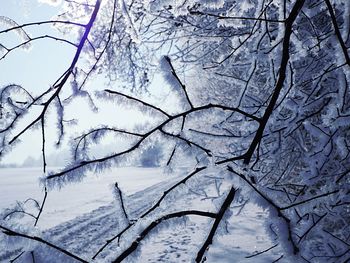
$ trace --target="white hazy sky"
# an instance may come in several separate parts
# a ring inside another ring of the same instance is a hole
[[[0,61],[0,87],[13,83],[21,85],[35,94],[42,90],[46,90],[68,67],[74,55],[75,51],[74,47],[46,39],[33,41],[32,47],[27,51],[19,49],[12,52],[4,59]],[[50,20],[60,9],[60,5],[55,6],[46,4],[37,0],[0,0],[0,16],[5,16],[14,20],[19,24],[38,21]],[[107,124],[109,119],[118,120],[116,123],[124,126],[131,123],[143,121],[146,117],[142,113],[131,110],[127,110],[110,103],[104,108],[99,116],[87,115],[87,102],[81,101],[70,110],[77,116],[82,117],[78,127],[81,129],[87,129],[97,121]],[[41,150],[41,138],[39,129],[25,134],[22,138],[22,142],[13,149],[10,154],[3,159],[2,163],[21,163],[29,156],[39,157]],[[31,37],[42,35],[44,31],[47,34],[56,35],[60,34],[49,26],[34,26],[25,28]],[[7,33],[5,34],[0,34],[0,42],[9,48],[19,43],[20,39],[15,33]],[[47,147],[49,152],[54,149],[52,145],[56,137],[56,133],[54,129],[47,129],[46,133],[48,142]],[[5,29],[6,26],[0,24],[0,30]],[[103,81],[99,80],[98,85],[103,85]],[[74,133],[74,127],[71,132]],[[68,84],[65,85],[69,88]]]
[[[37,40],[29,51],[21,49],[16,50],[8,54],[7,57],[0,61],[0,70],[1,74],[0,81],[0,87],[13,83],[21,85],[31,91],[46,89],[65,68],[70,56],[75,51],[71,48],[63,45],[58,45],[49,40]],[[26,23],[38,20],[45,20],[49,19],[58,11],[56,7],[49,6],[49,5],[40,3],[36,0],[17,0],[13,1],[1,0],[0,15],[10,18],[20,24]],[[19,144],[3,162],[21,162],[26,156],[33,155],[37,152],[38,135],[36,131],[35,133],[27,133],[22,139],[27,141],[31,143]],[[8,47],[12,47],[22,41],[16,33],[11,33],[0,34],[0,42]],[[38,26],[28,28],[28,33],[32,36],[37,35],[38,31]],[[0,29],[6,29],[6,25],[0,24]]]

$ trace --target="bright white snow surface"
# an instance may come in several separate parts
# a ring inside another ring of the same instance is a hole
[[[125,221],[122,217],[119,208],[113,200],[112,188],[116,180],[125,195],[126,208],[130,218],[136,218],[156,201],[164,191],[180,179],[162,174],[162,169],[126,167],[113,169],[97,176],[89,176],[79,183],[68,185],[60,190],[49,191],[45,211],[40,218],[39,227],[45,231],[43,237],[90,262],[111,262],[121,251],[115,240],[94,260],[90,259],[105,242],[121,231],[125,225]],[[279,242],[271,239],[266,230],[267,215],[262,209],[252,204],[247,204],[242,209],[233,203],[230,215],[226,215],[226,224],[221,225],[218,236],[214,238],[214,243],[209,249],[206,262],[218,263],[249,262],[272,262],[284,255],[279,245],[261,255],[249,258],[249,256],[269,248]],[[141,244],[137,250],[127,258],[126,262],[167,262],[171,263],[184,262],[192,262],[205,239],[212,224],[213,220],[196,216],[191,216],[184,220],[178,219],[172,219],[160,224]],[[14,169],[0,169],[0,208],[5,208],[17,199],[22,200],[31,197],[41,200],[43,194],[38,186],[38,177],[41,173],[40,169],[32,168]],[[192,209],[199,209],[205,211],[216,211],[218,206],[213,206],[211,201],[200,198],[193,193],[189,195],[182,195],[180,190],[180,196],[173,195],[164,205],[160,207],[160,211],[175,203],[184,210]],[[44,246],[38,247],[34,250],[36,262],[78,262],[70,258],[58,254]],[[0,251],[0,262],[7,262],[18,254],[8,251]],[[32,262],[31,255],[25,253],[15,262]],[[121,243],[129,244],[136,237],[131,234],[124,236]],[[136,225],[137,229],[142,229],[151,221],[147,221]],[[288,262],[284,256],[277,262]]]
[[[51,190],[48,195],[44,211],[41,217],[40,224],[41,228],[49,228],[61,223],[65,222],[78,216],[91,211],[103,205],[108,204],[114,200],[112,189],[116,181],[122,190],[127,196],[164,180],[170,179],[167,176],[162,174],[162,169],[156,168],[122,167],[124,168],[116,168],[97,175],[89,174],[80,182],[69,184],[58,190]],[[0,170],[0,209],[6,208],[17,201],[24,201],[28,198],[33,198],[41,202],[44,195],[39,184],[39,179],[42,174],[42,168],[4,168]]]

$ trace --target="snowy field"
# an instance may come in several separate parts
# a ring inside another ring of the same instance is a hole
[[[100,174],[97,176],[90,174],[81,182],[69,184],[59,190],[51,190],[48,195],[46,202],[45,208],[40,221],[41,228],[49,228],[61,223],[98,208],[98,207],[108,204],[113,201],[113,196],[112,189],[116,181],[126,196],[167,179],[167,175],[163,175],[161,169],[151,168],[123,167],[125,168],[115,168]],[[17,201],[24,201],[29,198],[33,198],[41,202],[43,198],[44,194],[39,184],[39,179],[42,173],[42,168],[0,168],[0,209],[6,208],[12,205]]]
[[[80,183],[68,185],[59,191],[55,190],[49,193],[45,210],[39,222],[39,227],[44,230],[44,237],[90,262],[92,257],[106,241],[120,231],[123,227],[120,214],[116,205],[113,201],[112,187],[116,180],[125,194],[127,211],[132,218],[136,218],[159,197],[163,190],[174,184],[178,179],[163,175],[161,169],[151,168],[117,168],[96,177],[91,175]],[[239,207],[232,209],[233,213],[227,219],[228,225],[214,241],[207,255],[207,262],[219,263],[244,262],[272,262],[280,258],[283,254],[277,241],[271,240],[266,232],[265,225],[267,217],[266,212],[252,204],[247,204],[243,209]],[[141,242],[140,248],[125,262],[166,262],[172,263],[192,261],[206,237],[212,221],[195,216],[191,216],[188,220],[171,220],[155,230],[148,238]],[[38,186],[38,174],[41,174],[40,169],[23,169],[0,169],[0,207],[5,208],[16,200],[24,200],[29,197],[41,199],[43,195]],[[58,255],[54,256],[54,251],[47,253],[47,248],[39,247],[36,251],[36,262],[77,262],[69,258]],[[108,246],[93,262],[111,262],[119,251],[116,242]],[[169,202],[189,208],[199,205],[193,196],[185,196],[185,198],[175,198]],[[0,262],[8,262],[16,253],[0,251]],[[212,210],[211,202],[200,202],[201,210]],[[29,254],[21,257],[15,262],[32,262]],[[277,245],[262,255],[250,257],[260,251],[265,250],[275,245]],[[286,257],[282,258],[277,262],[287,262]]]

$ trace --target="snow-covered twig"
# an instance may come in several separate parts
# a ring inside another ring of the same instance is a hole
[[[236,191],[237,190],[232,187],[226,197],[218,212],[218,213],[215,214],[215,220],[207,238],[197,254],[196,258],[196,262],[198,263],[202,262],[203,257],[205,253],[208,249],[211,244],[212,244],[214,235],[215,235],[217,229],[225,214],[229,208],[234,198]]]
[[[44,197],[42,202],[37,216],[36,217],[35,221],[34,226],[36,226],[41,215],[46,202],[47,196],[48,194],[46,186],[44,190],[45,192]]]
[[[277,212],[278,216],[282,218],[287,226],[288,234],[288,239],[291,244],[293,248],[293,253],[295,254],[299,253],[299,249],[295,243],[295,242],[292,236],[292,231],[290,222],[291,222],[289,218],[283,214],[280,207],[268,197],[259,190],[255,185],[251,183],[251,181],[247,179],[244,175],[235,171],[232,167],[228,166],[227,165],[227,170],[237,175],[247,183],[253,190],[273,207]]]
[[[36,124],[36,123],[41,122],[43,126],[45,117],[50,105],[54,100],[60,93],[63,87],[71,75],[75,66],[76,66],[85,43],[86,42],[90,32],[93,24],[96,18],[101,4],[101,0],[97,0],[89,21],[85,26],[85,30],[83,35],[80,41],[73,59],[69,68],[61,78],[60,76],[60,80],[55,86],[55,90],[54,92],[44,104],[43,102],[43,108],[41,112],[38,117],[37,117],[16,134],[9,142],[9,145],[13,143],[18,140],[20,136],[21,136]],[[45,148],[45,143],[44,132],[43,135],[43,148]],[[44,162],[44,173],[46,168],[46,164]]]
[[[115,184],[115,193],[116,197],[120,202],[121,207],[125,217],[128,222],[130,222],[128,215],[125,208],[123,197],[122,193],[119,187],[117,181]]]
[[[150,231],[156,227],[161,223],[166,220],[174,218],[187,216],[191,215],[204,216],[202,217],[216,218],[217,214],[209,212],[200,211],[194,210],[190,210],[186,211],[182,211],[169,214],[165,215],[149,224],[138,236],[127,249],[126,249],[113,261],[111,262],[116,263],[122,262],[126,257],[127,257],[134,251],[136,250],[142,240],[148,235]]]
[[[265,253],[278,246],[278,244],[276,244],[264,250],[260,251],[256,253],[245,257],[246,258],[251,258],[262,254]]]
[[[330,14],[334,29],[336,35],[342,49],[346,62],[350,68],[350,59],[348,51],[348,49],[345,44],[340,31],[339,28],[336,17],[333,10],[332,6],[329,0],[325,0],[328,10]]]
[[[75,255],[52,243],[37,236],[31,236],[23,233],[17,232],[14,230],[12,230],[2,225],[0,225],[0,229],[2,229],[2,232],[7,235],[9,236],[20,237],[36,241],[37,242],[44,244],[59,251],[64,254],[70,257],[75,259],[80,262],[87,263],[89,262]]]
[[[180,185],[186,183],[187,179],[188,180],[196,174],[203,170],[207,168],[208,167],[199,167],[201,168],[196,168],[196,170],[191,173],[181,180],[165,191],[164,190],[163,194],[154,205],[145,212],[139,217],[140,219],[144,218],[152,212],[158,207],[159,207],[161,203],[168,194],[175,189]],[[93,259],[94,259],[111,243],[115,240],[120,238],[125,232],[133,226],[134,226],[137,221],[130,222],[129,220],[129,224],[120,232],[118,234],[107,240],[105,244],[96,252],[92,258]]]

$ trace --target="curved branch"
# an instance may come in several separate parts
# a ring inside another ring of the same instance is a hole
[[[87,261],[55,245],[39,237],[35,236],[30,236],[26,234],[20,233],[10,229],[4,226],[0,225],[0,229],[4,230],[2,232],[7,235],[9,236],[13,236],[20,237],[28,239],[33,240],[46,245],[57,250],[66,255],[77,260],[77,261],[85,263],[89,263]]]
[[[295,242],[292,236],[292,232],[290,224],[290,219],[285,216],[282,212],[280,207],[276,204],[268,197],[264,194],[251,183],[244,175],[237,172],[231,167],[227,165],[227,170],[237,175],[242,179],[260,196],[272,206],[277,212],[278,216],[282,218],[285,222],[287,226],[288,232],[288,239],[290,242],[293,248],[293,253],[295,254],[299,253],[299,249],[295,243]]]
[[[36,226],[40,217],[46,202],[47,196],[48,194],[46,186],[44,190],[45,192],[44,197],[41,205],[37,216],[36,215],[36,219],[34,225],[35,226]]]
[[[44,107],[39,116],[16,135],[13,138],[9,143],[10,144],[16,140],[23,134],[38,122],[44,119],[46,111],[51,103],[58,95],[72,73],[75,66],[79,58],[85,43],[91,30],[93,24],[96,19],[100,6],[102,0],[97,0],[89,21],[85,28],[86,29],[81,39],[74,57],[68,70],[60,77],[60,81],[55,84],[56,91],[54,93],[44,104]],[[48,92],[52,89],[51,89],[46,92]]]
[[[34,41],[42,39],[49,39],[65,43],[73,46],[77,48],[79,46],[72,42],[62,38],[56,37],[49,35],[42,35],[42,36],[30,38],[24,42],[21,43],[11,48],[4,48],[7,50],[5,54],[0,58],[0,60],[2,60],[11,52],[26,45],[27,45],[33,41]]]
[[[198,148],[204,152],[210,157],[212,156],[212,154],[210,150],[188,139],[183,137],[180,135],[178,135],[170,133],[167,132],[162,129],[160,129],[161,132],[166,135],[170,137],[176,138],[184,142],[190,146],[194,146]]]
[[[46,179],[51,179],[60,177],[68,173],[78,169],[85,166],[97,163],[101,163],[106,161],[129,153],[133,151],[139,147],[145,139],[149,137],[157,131],[159,131],[169,123],[173,120],[177,118],[184,117],[192,113],[208,109],[216,108],[221,109],[226,111],[230,111],[237,112],[247,117],[260,122],[260,119],[235,107],[231,107],[215,104],[207,104],[207,105],[196,107],[184,112],[171,116],[167,119],[146,133],[132,146],[126,150],[121,152],[116,153],[104,157],[86,161],[82,161],[74,166],[71,167],[58,173],[47,176]],[[156,107],[143,101],[127,95],[122,94],[129,99],[134,100],[146,106],[157,109]],[[234,158],[241,159],[245,159],[246,155],[240,156]],[[229,161],[225,160],[216,164],[218,164]]]
[[[26,27],[35,25],[52,24],[58,23],[59,24],[66,24],[78,26],[82,27],[86,27],[86,25],[85,24],[77,23],[69,21],[59,20],[49,20],[51,21],[46,20],[48,21],[43,21],[27,23],[23,24],[13,27],[3,30],[0,31],[0,34],[8,32]]]
[[[111,262],[115,263],[119,263],[127,257],[134,251],[136,250],[140,243],[149,233],[149,232],[161,223],[166,220],[174,218],[186,216],[190,215],[194,215],[212,218],[216,218],[216,214],[209,212],[200,211],[194,210],[191,210],[187,211],[182,211],[170,214],[168,214],[154,221],[140,233],[134,242],[120,255],[113,261]]]
[[[164,199],[169,193],[180,185],[183,184],[193,176],[208,167],[205,166],[203,167],[198,168],[194,171],[165,191],[164,190],[163,194],[157,202],[149,209],[140,216],[140,218],[144,218],[158,207],[159,207],[161,203]],[[106,241],[106,242],[95,254],[91,259],[95,259],[109,244],[115,240],[120,238],[124,233],[134,225],[136,224],[136,221],[132,222],[128,222],[130,223],[119,233],[110,239]]]

